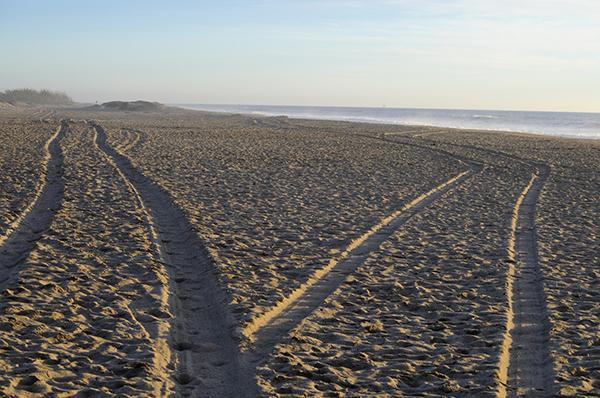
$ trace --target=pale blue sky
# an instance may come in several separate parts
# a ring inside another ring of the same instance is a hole
[[[600,111],[600,1],[594,0],[374,0],[368,1],[352,0],[164,1],[0,0],[0,89],[27,87],[64,90],[77,100],[147,99],[165,102],[204,103],[376,106],[585,111]]]

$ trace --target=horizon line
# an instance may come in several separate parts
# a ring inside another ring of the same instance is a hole
[[[182,102],[165,102],[164,105],[171,105],[175,106],[180,105],[223,106],[245,106],[268,107],[291,107],[304,108],[308,107],[319,108],[335,108],[358,109],[392,109],[415,110],[445,110],[468,111],[499,112],[548,113],[571,113],[594,114],[600,114],[600,110],[596,111],[577,111],[555,110],[539,110],[517,109],[500,109],[478,108],[456,108],[434,107],[418,107],[386,106],[354,106],[332,105],[291,105],[287,104],[283,105],[263,104],[222,103],[204,103]]]

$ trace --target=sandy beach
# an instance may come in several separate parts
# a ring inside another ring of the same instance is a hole
[[[11,107],[0,107],[0,394],[7,397],[78,396],[180,396],[184,397],[447,396],[600,396],[600,297],[597,287],[600,276],[600,141],[564,139],[522,134],[220,114],[167,108],[156,112],[104,111]]]

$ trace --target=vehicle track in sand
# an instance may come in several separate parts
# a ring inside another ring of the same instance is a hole
[[[171,324],[170,337],[172,359],[172,376],[176,384],[176,393],[181,396],[220,397],[224,396],[239,397],[254,396],[258,394],[252,371],[248,369],[240,355],[238,342],[235,335],[235,322],[228,308],[228,300],[218,281],[215,270],[203,245],[182,211],[174,204],[169,195],[138,170],[127,157],[107,144],[107,137],[103,128],[94,122],[89,122],[97,134],[97,145],[110,159],[133,190],[148,216],[153,232],[151,238],[155,242],[157,261],[165,267],[169,277],[170,293],[169,306],[174,316]]]
[[[430,131],[422,132],[415,134],[414,133],[411,137],[416,138],[414,137],[418,138],[426,136],[439,134],[443,134],[448,132],[448,130],[436,130],[434,131]]]
[[[122,132],[126,134],[126,141],[121,144],[115,144],[115,149],[121,153],[125,153],[129,151],[140,144],[143,143],[142,134],[146,134],[141,131],[127,128],[129,129],[122,129]]]
[[[120,137],[114,139],[113,148],[118,151],[123,152],[138,138],[134,133],[131,133],[129,129],[121,129],[120,133]]]
[[[290,331],[322,304],[324,300],[334,292],[344,280],[362,264],[371,252],[375,250],[399,228],[420,211],[440,197],[460,184],[473,173],[478,172],[481,168],[481,164],[447,153],[443,154],[454,157],[461,163],[467,166],[467,170],[463,171],[452,177],[436,187],[412,200],[382,220],[350,244],[342,254],[331,260],[326,267],[314,273],[310,279],[270,311],[252,322],[243,330],[243,334],[255,344],[248,345],[238,361],[250,365],[245,370],[249,376],[253,376],[255,367],[266,358],[275,344],[283,339]],[[121,150],[128,148],[129,144],[117,147]],[[167,264],[171,261],[163,256],[162,261]],[[433,147],[424,149],[442,152]],[[182,213],[182,220],[187,223]],[[189,371],[187,375],[194,376]]]
[[[262,360],[267,352],[304,319],[320,306],[343,282],[350,275],[365,262],[370,253],[374,251],[396,231],[416,214],[437,199],[464,181],[473,171],[469,170],[457,174],[438,186],[414,199],[385,218],[351,243],[340,255],[330,261],[328,265],[312,274],[310,278],[287,297],[269,311],[253,320],[249,325],[244,328],[244,335],[254,342],[249,354],[255,363]]]
[[[13,282],[18,273],[18,266],[33,248],[36,242],[50,225],[54,215],[60,206],[64,192],[64,183],[62,178],[63,168],[63,157],[60,142],[68,128],[68,121],[61,120],[60,125],[44,146],[44,158],[40,172],[40,177],[33,200],[17,217],[0,236],[0,292]]]
[[[136,209],[144,215],[153,253],[152,254],[162,259],[161,249],[159,245],[159,239],[155,224],[151,215],[148,211],[140,194],[136,188],[115,162],[113,158],[105,151],[106,145],[106,140],[104,136],[101,139],[97,128],[91,127],[94,134],[93,142],[96,149],[109,165],[115,169],[116,173],[124,183],[134,200]],[[154,330],[147,329],[142,322],[138,321],[134,313],[130,310],[130,315],[145,333],[149,339],[153,339],[153,353],[155,360],[152,362],[155,364],[157,373],[165,375],[169,372],[164,362],[170,361],[172,357],[165,360],[165,352],[171,352],[169,345],[172,345],[170,330],[163,327],[153,328]],[[169,294],[172,289],[169,285],[166,290],[164,290],[158,295],[161,308],[170,308]],[[174,382],[171,377],[163,381],[160,391],[161,396],[168,394]],[[123,146],[129,146],[128,142]]]
[[[422,132],[422,130],[406,130],[404,131],[396,131],[383,133],[384,136],[412,136],[412,134],[414,134]]]
[[[555,377],[549,347],[549,334],[550,326],[543,283],[544,278],[538,263],[537,234],[535,220],[536,203],[544,183],[549,174],[549,168],[539,166],[532,175],[528,184],[521,193],[514,207],[511,223],[511,232],[508,248],[508,256],[511,262],[508,274],[507,287],[507,298],[509,305],[506,330],[503,341],[499,375],[498,397],[540,397],[553,396],[554,392],[553,382]]]
[[[132,166],[131,161],[107,145],[104,131],[96,125],[100,138],[99,146],[111,158],[137,191],[157,230],[156,239],[160,262],[167,266],[171,277],[173,299],[172,306],[179,322],[172,335],[174,352],[177,352],[177,369],[178,391],[183,395],[211,391],[206,396],[217,395],[226,391],[232,396],[255,395],[252,372],[245,362],[251,362],[253,367],[265,359],[272,347],[320,305],[380,244],[418,212],[462,182],[471,174],[481,169],[481,164],[470,159],[420,142],[434,144],[434,140],[420,139],[416,142],[390,140],[377,136],[357,134],[370,138],[432,150],[455,158],[470,168],[412,201],[384,219],[348,246],[345,251],[323,269],[318,271],[302,286],[268,312],[252,321],[243,331],[244,335],[255,342],[241,355],[231,332],[233,325],[227,306],[226,298],[219,287],[202,244],[181,210],[172,201],[168,195]],[[529,162],[510,154],[474,146],[465,145],[464,147],[515,160],[535,169],[529,183],[521,193],[513,210],[508,255],[512,263],[508,271],[507,288],[508,311],[505,338],[502,347],[497,396],[551,395],[554,376],[548,350],[548,324],[543,287],[543,277],[537,263],[537,249],[535,225],[535,205],[549,170],[545,165]],[[227,362],[215,373],[199,371],[208,360],[206,351],[217,352],[212,358],[217,363]],[[210,301],[213,314],[195,314],[209,296],[213,296]],[[216,349],[212,344],[225,329],[230,342]],[[211,274],[209,283],[198,281],[198,269],[204,274]],[[122,152],[137,144],[138,138],[119,148]],[[227,390],[227,381],[237,379],[242,382],[229,382],[230,386],[238,384],[240,388]],[[219,319],[221,327],[214,327],[213,319]],[[203,356],[196,352],[198,347],[205,351]],[[202,292],[202,300],[197,300],[197,292]],[[176,236],[183,239],[178,241],[170,240]],[[199,264],[189,265],[190,259]],[[279,126],[265,125],[271,129]],[[197,305],[189,305],[193,300]]]
[[[484,152],[516,161],[532,169],[530,180],[520,193],[513,208],[510,226],[510,233],[507,246],[507,256],[510,262],[506,280],[507,312],[507,321],[502,343],[499,363],[497,397],[545,397],[554,395],[554,384],[555,376],[549,347],[550,333],[550,326],[544,289],[544,276],[538,263],[537,233],[535,219],[536,205],[542,188],[550,172],[550,167],[542,163],[525,160],[517,156],[500,151],[466,144],[442,143],[452,146]],[[436,144],[436,140],[420,139],[425,142]]]
[[[481,163],[435,148],[431,148],[419,145],[412,145],[422,148],[435,151],[454,158],[466,166],[466,170],[450,178],[436,187],[409,202],[383,219],[366,232],[356,239],[339,255],[335,258],[331,259],[327,266],[313,273],[306,282],[266,313],[256,318],[245,327],[243,332],[252,344],[246,348],[245,354],[250,362],[257,366],[266,358],[274,346],[316,309],[342,284],[344,280],[363,264],[371,252],[375,251],[379,246],[416,214],[440,197],[460,184],[471,175],[480,171],[482,167]],[[379,137],[367,136],[366,137],[379,139]]]
[[[537,240],[535,225],[535,208],[541,189],[550,172],[550,167],[542,163],[525,160],[517,156],[500,151],[476,146],[449,143],[450,146],[482,151],[497,157],[504,157],[518,162],[533,170],[530,181],[521,192],[513,208],[510,235],[507,244],[507,255],[511,264],[507,273],[506,290],[507,302],[506,327],[500,353],[497,387],[498,398],[525,396],[552,396],[555,376],[549,350],[549,331],[550,327],[543,284],[544,276],[538,265]],[[366,134],[357,134],[361,136],[402,145],[408,145],[433,150],[456,158],[463,162],[469,162],[469,159],[440,148],[432,148],[431,145],[444,144],[434,140],[416,137],[418,141],[430,144],[426,145],[404,140],[400,141]]]

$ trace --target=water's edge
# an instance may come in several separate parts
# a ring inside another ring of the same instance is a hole
[[[434,127],[535,134],[567,138],[590,139],[600,139],[600,113],[546,112],[459,110],[427,109],[323,107],[283,106],[248,105],[172,104],[181,108],[202,111],[267,116],[284,116],[297,119],[327,120],[368,123]]]

